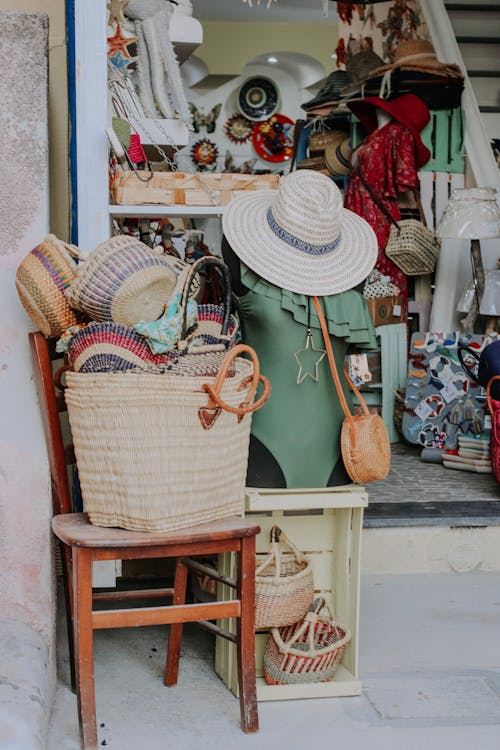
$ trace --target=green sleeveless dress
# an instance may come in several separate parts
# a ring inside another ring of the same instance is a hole
[[[265,281],[240,262],[241,282],[249,291],[236,298],[242,330],[242,340],[254,348],[260,360],[261,370],[271,381],[272,393],[264,407],[252,416],[252,434],[272,455],[281,468],[288,488],[315,488],[328,486],[329,479],[340,458],[340,430],[344,416],[325,356],[319,365],[317,383],[309,376],[297,385],[299,365],[294,356],[295,351],[305,349],[308,315],[315,348],[324,349],[319,321],[307,296],[289,292]],[[321,298],[337,366],[349,402],[349,391],[343,375],[344,357],[350,345],[373,350],[377,345],[374,327],[365,300],[360,292],[351,290],[343,293]]]

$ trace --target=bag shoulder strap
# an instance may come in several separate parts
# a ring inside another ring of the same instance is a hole
[[[329,362],[331,372],[343,411],[347,420],[348,420],[352,427],[354,423],[354,418],[349,409],[342,387],[338,373],[331,345],[329,332],[327,326],[324,314],[317,296],[313,296],[312,299],[320,324]],[[358,399],[363,411],[366,416],[370,415],[368,407],[359,390],[352,381],[347,373],[345,372],[346,379]]]
[[[358,168],[357,173],[363,185],[377,206],[382,212],[389,222],[395,225],[398,230],[400,229],[398,222],[394,218],[380,199],[375,193],[364,177],[360,168]],[[427,226],[423,209],[420,197],[420,191],[414,188],[413,192],[422,223]]]

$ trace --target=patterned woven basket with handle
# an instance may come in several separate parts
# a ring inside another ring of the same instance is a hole
[[[299,684],[331,681],[334,677],[346,647],[351,638],[350,630],[336,623],[330,609],[321,597],[316,599],[302,621],[286,628],[273,628],[267,641],[264,656],[264,674],[266,682],[271,685],[284,684]],[[329,618],[319,617],[320,611],[326,606]]]
[[[500,401],[493,400],[490,394],[494,383],[498,382],[500,386],[500,374],[490,379],[487,386],[487,403],[491,416],[492,424],[490,441],[492,472],[500,484]]]
[[[277,526],[273,526],[270,533],[270,546],[269,553],[256,570],[256,629],[268,627],[278,627],[295,623],[303,617],[310,607],[314,597],[313,569],[310,560],[291,542],[283,531]],[[282,554],[281,543],[285,544],[290,548],[291,553]]]
[[[16,288],[22,304],[35,326],[47,337],[58,337],[69,327],[78,322],[78,314],[71,308],[65,292],[77,274],[77,261],[80,257],[79,249],[58,239],[55,235],[50,234],[26,256],[17,269],[16,278]]]

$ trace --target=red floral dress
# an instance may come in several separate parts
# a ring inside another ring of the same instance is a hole
[[[360,171],[365,181],[396,222],[402,217],[396,200],[400,193],[420,187],[415,158],[415,147],[414,138],[410,130],[400,123],[392,121],[372,132],[356,150],[357,159],[351,173],[344,197],[344,206],[365,219],[376,233],[379,249],[378,259],[375,267],[399,287],[405,299],[405,307],[404,314],[406,319],[408,290],[407,277],[385,254],[384,250],[387,244],[391,223],[374,201],[360,179]]]

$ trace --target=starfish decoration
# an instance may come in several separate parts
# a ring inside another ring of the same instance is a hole
[[[124,21],[124,17],[123,10],[127,4],[129,0],[109,0],[107,7],[109,13],[108,20],[108,25],[112,25],[116,21],[117,24]]]
[[[294,353],[294,357],[299,365],[299,369],[297,377],[297,384],[302,383],[308,376],[317,383],[319,376],[319,366],[326,354],[326,350],[320,349],[315,347],[313,337],[310,329],[307,329],[306,343],[304,348],[299,350]],[[311,360],[311,353],[317,353],[314,355],[314,362],[309,364],[311,366],[304,366],[302,360],[306,360],[307,356]]]
[[[125,58],[132,58],[132,56],[127,48],[131,44],[137,41],[137,37],[124,37],[121,32],[121,27],[119,23],[117,23],[115,35],[107,38],[108,46],[108,56],[111,57],[120,52]]]
[[[123,56],[122,52],[120,51],[109,57],[109,59],[114,66],[118,69],[126,73],[128,69],[128,65],[135,61],[137,58],[127,58]]]

